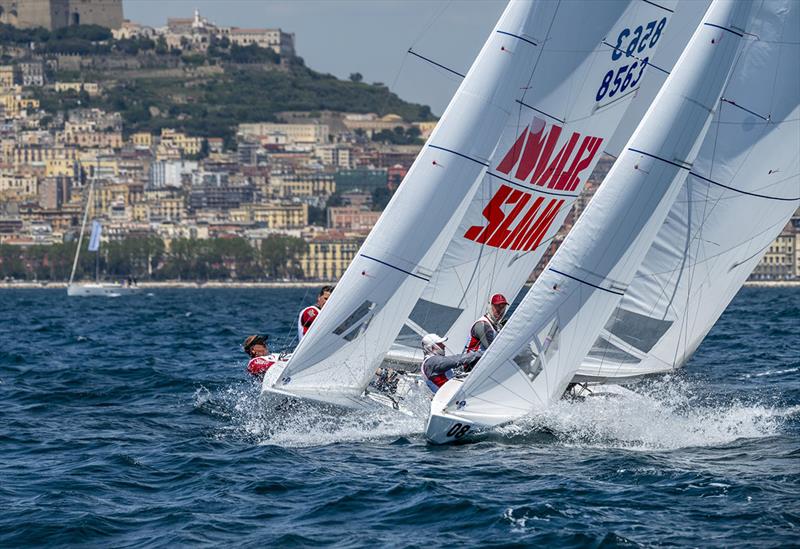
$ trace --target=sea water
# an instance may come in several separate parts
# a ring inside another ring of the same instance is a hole
[[[544,415],[519,422],[469,445],[432,447],[423,440],[424,420],[391,413],[333,413],[310,406],[276,411],[260,402],[258,386],[246,375],[241,343],[248,334],[268,332],[274,350],[293,346],[296,312],[314,300],[314,290],[174,289],[117,298],[67,298],[65,290],[0,290],[0,546],[173,547],[177,545],[397,547],[520,545],[582,546],[786,546],[800,543],[800,289],[743,289],[683,371],[640,384],[635,398],[562,402]]]

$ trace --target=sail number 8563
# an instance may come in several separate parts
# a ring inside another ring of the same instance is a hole
[[[644,25],[639,25],[632,31],[628,28],[624,28],[619,34],[615,45],[612,50],[611,56],[613,61],[619,60],[622,56],[629,57],[634,57],[647,49],[655,47],[667,22],[667,18],[663,18],[659,21],[654,20]],[[630,87],[634,87],[638,84],[649,61],[649,56],[630,64],[621,66],[617,70],[611,69],[606,73],[596,95],[596,101],[602,100],[606,95],[610,98],[619,92],[623,92]]]
[[[459,439],[466,435],[470,429],[470,425],[463,425],[460,423],[456,423],[448,430],[447,435],[449,437],[453,437]]]

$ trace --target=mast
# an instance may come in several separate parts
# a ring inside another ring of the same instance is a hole
[[[426,435],[434,442],[453,441],[455,424],[491,427],[547,407],[559,399],[603,326],[618,305],[688,175],[705,136],[740,47],[752,6],[750,2],[719,0],[712,4],[677,64],[595,197],[511,318],[476,367],[442,409],[435,399]]]
[[[79,235],[79,239],[75,254],[72,268],[68,285],[72,285],[76,271],[83,239],[84,237],[86,222],[87,222],[89,209],[93,195],[93,190],[94,182],[93,179],[90,183],[89,189],[87,195],[86,206],[85,208]]]

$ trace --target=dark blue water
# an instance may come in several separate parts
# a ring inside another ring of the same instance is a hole
[[[37,546],[144,547],[185,545],[272,546],[283,545],[392,546],[548,545],[557,546],[796,546],[800,535],[800,290],[747,288],[741,292],[683,372],[645,385],[642,399],[560,404],[548,415],[505,430],[481,442],[455,447],[430,447],[422,440],[423,421],[387,415],[330,415],[300,410],[277,417],[259,406],[258,389],[245,377],[240,342],[248,332],[268,331],[275,337],[291,333],[297,308],[312,295],[304,290],[163,290],[128,298],[66,298],[64,290],[0,290],[0,547]]]

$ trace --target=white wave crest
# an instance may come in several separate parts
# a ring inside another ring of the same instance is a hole
[[[776,408],[756,402],[752,403],[737,400],[722,402],[718,398],[699,393],[694,385],[674,376],[669,376],[636,388],[636,393],[620,397],[594,397],[573,401],[564,400],[543,413],[528,417],[500,429],[502,436],[514,438],[536,432],[550,431],[561,444],[594,447],[622,448],[646,451],[725,445],[742,438],[761,438],[776,435],[787,418],[798,411],[793,408]]]

